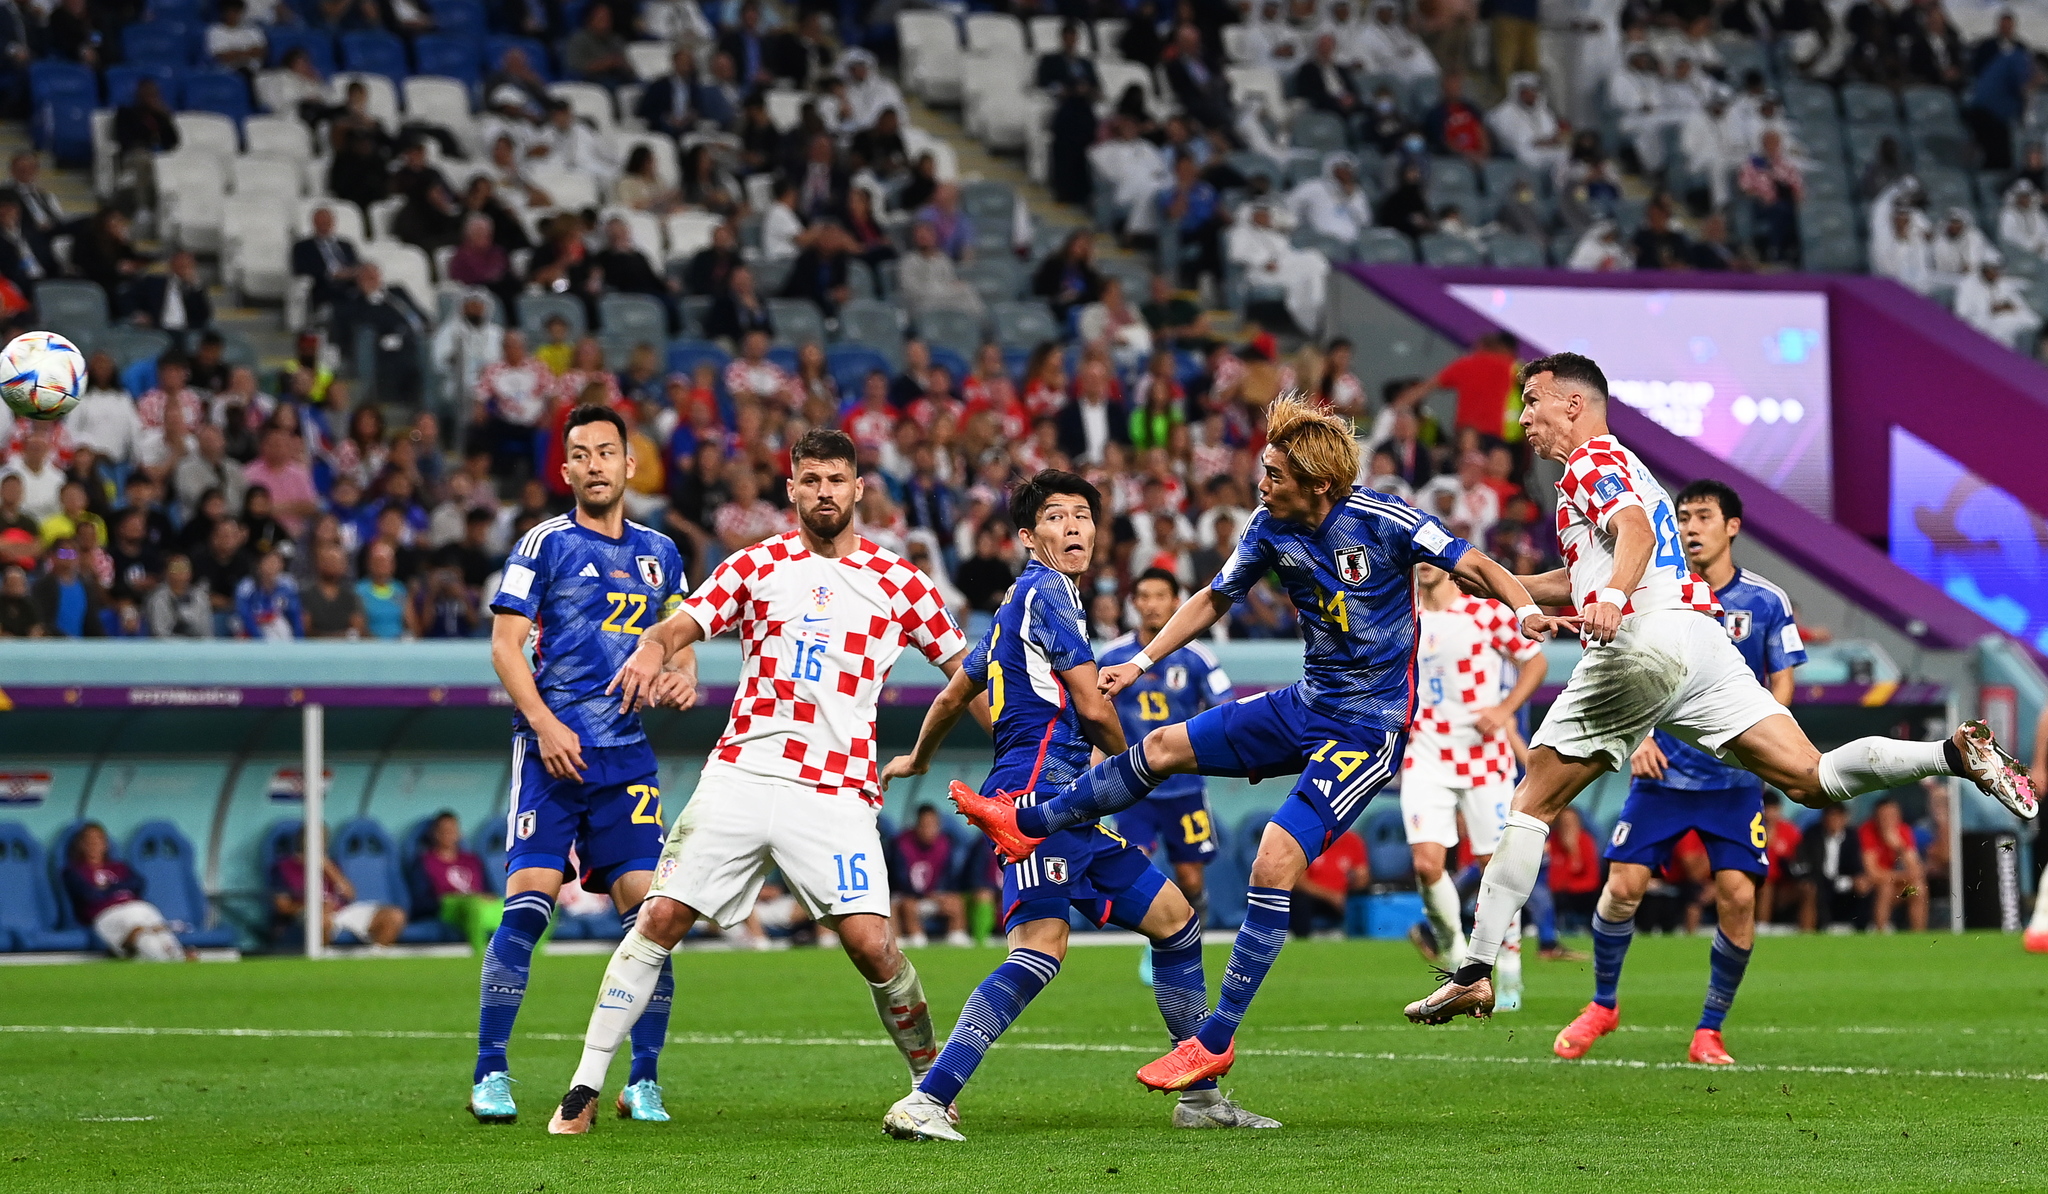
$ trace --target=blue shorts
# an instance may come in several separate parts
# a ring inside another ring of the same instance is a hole
[[[1609,862],[1635,864],[1657,869],[1669,861],[1677,842],[1688,832],[1696,830],[1706,848],[1713,871],[1734,870],[1760,875],[1769,871],[1760,787],[1695,791],[1671,789],[1636,781],[1632,785],[1604,855]]]
[[[617,877],[638,870],[654,870],[666,838],[661,814],[658,762],[648,741],[613,747],[583,747],[583,782],[558,780],[547,774],[536,746],[522,735],[514,738],[511,812],[507,828],[507,873],[526,867],[547,867],[567,872],[569,850],[575,846],[585,890],[607,894]]]
[[[1023,861],[1003,866],[1002,925],[1005,932],[1031,920],[1068,918],[1069,909],[1077,909],[1095,925],[1114,924],[1135,931],[1167,882],[1144,853],[1100,824],[1056,832]]]
[[[1217,849],[1212,816],[1205,790],[1193,794],[1163,797],[1155,793],[1115,816],[1116,830],[1134,846],[1150,854],[1156,842],[1163,844],[1165,856],[1172,863],[1192,862],[1207,865],[1216,857]]]
[[[1249,696],[1202,712],[1186,723],[1200,773],[1215,776],[1245,776],[1257,781],[1270,776],[1299,775],[1292,791],[1271,820],[1294,837],[1312,862],[1357,819],[1370,800],[1399,771],[1407,737],[1405,731],[1362,727],[1314,708],[1301,698],[1295,686]]]

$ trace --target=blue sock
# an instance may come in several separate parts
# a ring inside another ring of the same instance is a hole
[[[1710,979],[1699,1028],[1718,1030],[1722,1027],[1745,973],[1752,951],[1734,945],[1721,931],[1717,930],[1710,956]]]
[[[507,1044],[526,989],[534,947],[549,926],[555,901],[544,892],[528,891],[507,898],[502,918],[485,951],[481,970],[478,1054],[473,1081],[480,1081],[489,1073],[508,1070]]]
[[[631,1048],[630,1071],[626,1084],[631,1085],[644,1080],[658,1082],[658,1059],[664,1043],[672,1009],[674,984],[671,958],[664,960],[660,974],[641,1015],[630,1030]],[[625,932],[631,932],[636,924],[639,906],[622,913],[621,920]]]
[[[945,1104],[952,1103],[994,1043],[1059,971],[1059,960],[1040,952],[1022,948],[1012,950],[1005,962],[980,983],[968,999],[940,1055],[918,1085],[918,1090]]]
[[[1091,768],[1075,784],[1054,798],[1017,812],[1017,826],[1027,836],[1044,838],[1058,831],[1094,821],[1138,804],[1167,777],[1154,774],[1143,760],[1143,742]]]
[[[1232,950],[1220,988],[1217,1006],[1196,1034],[1206,1049],[1219,1054],[1228,1048],[1262,982],[1286,940],[1290,920],[1291,892],[1284,889],[1250,887],[1247,891],[1247,913]]]
[[[1595,987],[1594,1002],[1609,1009],[1617,1007],[1617,990],[1622,966],[1634,932],[1633,917],[1621,922],[1608,921],[1596,911],[1592,920]]]
[[[1536,928],[1540,948],[1547,951],[1557,947],[1558,939],[1555,901],[1546,876],[1541,876],[1524,907],[1524,923],[1533,921]]]
[[[1151,948],[1155,998],[1172,1042],[1177,1044],[1198,1032],[1209,1013],[1202,958],[1202,929],[1199,917],[1194,917],[1178,932],[1163,942],[1155,942]],[[1188,1090],[1215,1089],[1216,1080],[1208,1079],[1191,1085]]]

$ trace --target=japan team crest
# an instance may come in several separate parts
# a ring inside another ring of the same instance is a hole
[[[1370,566],[1367,554],[1367,549],[1363,546],[1340,548],[1335,554],[1336,570],[1341,580],[1348,586],[1357,586],[1370,576]]]
[[[1752,627],[1752,611],[1732,609],[1724,611],[1723,624],[1731,642],[1741,643],[1749,637]]]
[[[1062,857],[1049,857],[1044,860],[1044,867],[1047,878],[1051,883],[1062,885],[1068,883],[1069,874],[1068,861]]]
[[[523,840],[531,838],[536,828],[537,814],[529,810],[520,813],[516,819],[515,834],[518,839]]]
[[[1186,688],[1188,679],[1187,667],[1176,665],[1165,669],[1164,682],[1168,690],[1179,691]]]
[[[635,558],[639,577],[650,588],[659,589],[663,587],[664,573],[661,560],[655,556],[642,555]]]

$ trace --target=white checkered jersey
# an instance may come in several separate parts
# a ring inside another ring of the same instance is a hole
[[[1722,611],[1709,585],[1689,569],[1678,534],[1674,505],[1665,490],[1645,465],[1611,436],[1596,436],[1581,444],[1566,461],[1564,475],[1557,483],[1556,529],[1562,555],[1568,566],[1574,603],[1582,611],[1613,578],[1615,537],[1611,529],[1612,518],[1622,509],[1643,509],[1655,536],[1652,555],[1640,583],[1622,609],[1624,615],[1660,610],[1691,609],[1719,618]]]
[[[822,793],[855,795],[873,805],[880,805],[875,743],[877,697],[903,647],[913,645],[935,664],[965,651],[965,637],[929,579],[905,559],[864,539],[844,557],[826,558],[809,553],[794,530],[728,556],[683,605],[710,637],[736,626],[743,650],[741,676],[728,724],[711,756],[755,774],[813,785]]]
[[[1541,644],[1522,635],[1509,607],[1495,599],[1461,596],[1445,611],[1420,610],[1416,661],[1418,697],[1403,769],[1423,764],[1461,778],[1490,774],[1513,774],[1513,755],[1505,728],[1482,736],[1475,726],[1478,710],[1498,704],[1512,685],[1507,664],[1524,662],[1541,654]]]

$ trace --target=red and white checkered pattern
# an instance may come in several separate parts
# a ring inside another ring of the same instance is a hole
[[[1575,604],[1583,610],[1613,577],[1615,537],[1609,528],[1615,512],[1632,507],[1640,509],[1655,523],[1657,509],[1676,511],[1667,493],[1645,465],[1611,436],[1596,436],[1581,444],[1566,461],[1564,474],[1557,484],[1556,532],[1569,572]],[[1626,615],[1656,610],[1691,609],[1719,618],[1722,611],[1709,585],[1688,569],[1681,580],[1674,566],[1657,564],[1653,559],[1621,613]]]
[[[1477,776],[1512,774],[1513,755],[1505,729],[1482,736],[1475,725],[1478,710],[1499,704],[1508,689],[1506,660],[1522,663],[1541,654],[1541,644],[1522,635],[1510,609],[1498,600],[1462,596],[1444,611],[1421,610],[1417,649],[1418,700],[1403,770],[1423,766],[1454,787]]]
[[[743,651],[741,678],[728,723],[711,756],[755,774],[813,785],[823,794],[847,793],[879,806],[875,738],[877,697],[898,654],[913,644],[934,664],[965,651],[966,640],[929,579],[909,562],[863,538],[848,555],[829,559],[809,553],[795,530],[730,555],[683,605],[711,637],[736,625]]]

